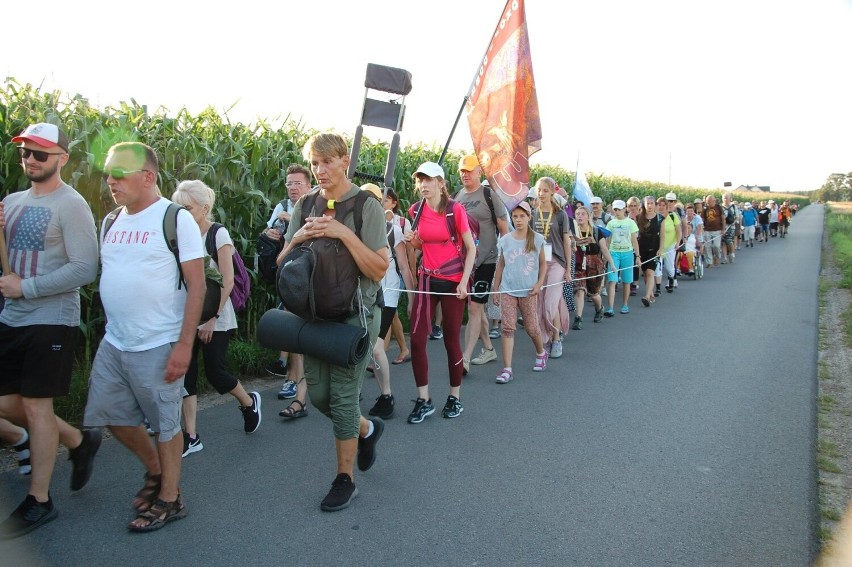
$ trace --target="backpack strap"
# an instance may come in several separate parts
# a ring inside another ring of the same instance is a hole
[[[162,230],[168,249],[171,251],[175,258],[179,273],[178,289],[185,285],[179,257],[179,253],[177,235],[177,217],[178,211],[185,208],[175,203],[170,203],[167,208],[163,218]],[[114,209],[105,217],[101,239],[105,238],[106,234],[113,225],[124,207],[121,206]]]
[[[119,206],[114,209],[105,217],[101,237],[101,241],[105,238],[106,234],[115,222],[121,211],[125,207]]]
[[[216,236],[219,230],[223,225],[219,223],[212,223],[206,235],[205,245],[208,255],[215,261],[218,267],[218,250],[216,247]]]
[[[353,219],[355,227],[355,234],[360,238],[361,230],[363,222],[363,209],[365,201],[371,196],[368,192],[360,191],[352,200]],[[319,193],[319,190],[305,195],[300,199],[302,202],[300,227],[304,225],[306,216],[316,216],[315,208]],[[348,207],[349,200],[340,202],[345,212]],[[338,221],[343,223],[344,218],[339,218]],[[310,215],[305,214],[305,210],[310,211]]]
[[[178,212],[185,208],[175,203],[169,203],[163,218],[162,230],[167,246],[174,256],[178,268],[179,276],[178,289],[185,285],[185,282],[179,257],[179,253],[177,233],[177,216]]]
[[[395,236],[395,224],[390,221],[386,221],[386,226],[388,237],[388,243],[390,248],[390,252],[393,259],[397,274],[399,275],[400,279],[402,279],[402,275],[399,266],[399,262],[395,250],[396,241]]]
[[[483,194],[490,211],[492,222],[495,228],[495,232],[499,235],[499,229],[497,225],[497,219],[493,199],[492,190],[489,186],[481,185],[483,189]],[[461,189],[455,193],[452,198],[456,201],[463,190]]]
[[[445,217],[450,240],[457,249],[460,249],[457,239],[456,225],[455,222],[456,205],[463,206],[453,199],[449,199],[447,205],[447,212],[445,213]]]
[[[499,230],[497,224],[497,219],[494,205],[493,200],[492,189],[489,187],[483,186],[485,200],[489,207],[493,224],[495,228],[495,230],[499,235]]]

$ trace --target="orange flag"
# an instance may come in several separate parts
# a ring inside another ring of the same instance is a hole
[[[470,91],[466,105],[473,146],[486,177],[510,210],[527,196],[530,182],[529,173],[529,157],[541,148],[541,128],[523,0],[508,0]]]

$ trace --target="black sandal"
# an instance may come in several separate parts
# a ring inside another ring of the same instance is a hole
[[[308,415],[305,404],[299,400],[294,400],[287,407],[283,409],[279,412],[279,416],[284,418],[293,419],[302,417],[306,417]],[[293,407],[295,404],[299,404],[300,408],[297,410]]]
[[[130,531],[137,532],[147,532],[157,530],[163,527],[166,523],[186,517],[188,512],[179,495],[174,502],[166,502],[158,498],[153,502],[148,510],[139,514],[134,521],[127,526]],[[133,523],[139,520],[143,520],[148,523],[140,525]]]
[[[149,510],[159,495],[161,487],[162,475],[150,475],[146,472],[144,476],[144,485],[135,495],[132,505],[140,514]]]

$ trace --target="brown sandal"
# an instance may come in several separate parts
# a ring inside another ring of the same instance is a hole
[[[150,475],[146,472],[144,476],[144,485],[136,494],[131,505],[141,514],[149,510],[159,495],[161,487],[162,475]]]
[[[166,523],[186,517],[188,512],[179,494],[174,502],[166,502],[158,498],[153,502],[147,511],[139,513],[137,517],[132,522],[128,524],[128,530],[135,532],[147,532],[157,530],[163,527]],[[148,523],[142,524],[136,524],[140,519]]]

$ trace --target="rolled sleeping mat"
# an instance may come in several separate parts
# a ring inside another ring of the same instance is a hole
[[[370,350],[369,334],[366,329],[342,323],[322,321],[309,322],[291,313],[278,309],[271,309],[264,314],[259,321],[257,334],[260,344],[266,348],[311,356],[338,366],[347,366],[354,367],[366,357]]]

